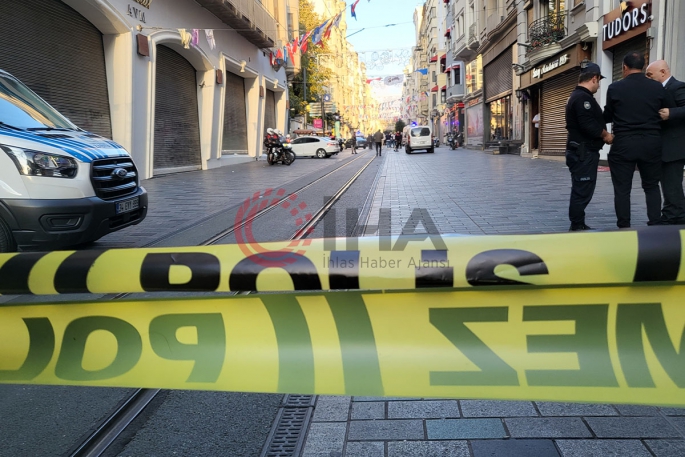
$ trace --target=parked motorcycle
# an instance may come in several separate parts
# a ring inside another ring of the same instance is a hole
[[[267,162],[271,165],[279,162],[290,166],[295,160],[295,155],[290,144],[285,139],[279,131],[271,129],[267,129],[264,145],[267,150]]]

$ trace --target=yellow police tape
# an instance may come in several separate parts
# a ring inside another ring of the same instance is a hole
[[[602,402],[685,406],[685,339],[682,334],[685,323],[685,286],[633,286],[554,288],[511,288],[462,291],[297,293],[217,298],[7,306],[0,308],[0,381],[8,383],[50,384],[320,394]]]
[[[179,248],[0,254],[0,294],[110,293],[170,291],[294,291],[248,296],[90,302],[0,306],[0,382],[293,393],[631,403],[685,406],[685,291],[682,242],[683,233],[676,226],[634,231],[529,236],[373,238]]]
[[[523,284],[543,286],[564,285],[624,284],[650,282],[684,282],[685,276],[683,265],[682,232],[675,227],[658,227],[639,231],[537,235],[472,237],[428,235],[422,238],[378,238],[307,240],[295,242],[154,249],[122,249],[9,254],[0,255],[0,294],[113,293],[169,291],[198,291],[373,290],[400,290],[445,287],[452,288]]]

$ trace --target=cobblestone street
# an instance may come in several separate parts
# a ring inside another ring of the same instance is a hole
[[[322,397],[318,398],[303,457],[345,456],[350,457],[568,457],[642,456],[673,457],[685,455],[685,409],[621,405],[597,405],[565,403],[356,397]],[[400,234],[416,208],[425,208],[439,232],[478,235],[565,232],[569,227],[567,213],[570,178],[563,160],[532,160],[510,155],[496,155],[464,149],[453,151],[441,148],[434,154],[407,154],[385,150],[375,189],[366,235],[378,234],[379,208],[392,209],[392,222],[380,221],[380,233]],[[587,223],[595,229],[614,230],[613,191],[609,172],[600,172],[595,196],[588,209]],[[633,227],[646,225],[644,197],[636,176],[633,189]],[[424,233],[426,228],[419,226],[415,232]]]

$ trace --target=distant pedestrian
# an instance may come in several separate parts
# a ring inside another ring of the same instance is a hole
[[[399,151],[397,150],[401,147],[402,139],[402,133],[398,131],[396,131],[394,137],[394,151]]]
[[[539,130],[540,126],[540,113],[536,113],[532,119],[534,127],[534,131],[532,140],[532,148],[530,149],[538,149]]]
[[[350,146],[351,144],[352,154],[357,154],[357,141],[355,136],[354,135],[351,137]]]
[[[376,155],[381,157],[382,153],[382,143],[384,138],[383,133],[379,130],[374,134],[373,138],[376,148]]]
[[[566,128],[568,132],[566,151],[566,163],[571,173],[572,185],[569,207],[570,231],[592,230],[585,222],[585,209],[591,200],[595,191],[598,167],[600,155],[599,150],[603,147],[604,143],[611,144],[613,135],[607,132],[602,110],[593,95],[597,92],[600,86],[600,81],[605,78],[601,75],[599,66],[593,63],[588,63],[581,70],[578,85],[571,94],[566,106]]]
[[[374,136],[371,134],[370,133],[367,137],[367,147],[371,150],[373,150],[374,146]]]
[[[618,228],[627,228],[631,226],[631,212],[630,201],[633,177],[636,165],[639,171],[646,198],[648,225],[661,225],[661,195],[659,185],[661,177],[662,160],[661,119],[659,112],[662,108],[671,108],[666,89],[659,83],[649,79],[642,73],[645,63],[645,58],[643,52],[630,52],[623,59],[623,79],[610,85],[607,92],[604,118],[607,123],[613,122],[613,132],[615,136],[608,158],[614,191],[614,202]]]
[[[685,83],[677,80],[672,75],[668,65],[663,59],[648,65],[646,72],[646,76],[662,84],[677,107],[673,108],[664,108],[659,112],[663,121],[661,133],[662,141],[662,172],[661,185],[664,201],[661,217],[661,223],[669,225],[676,224],[680,225],[685,224],[685,196],[683,192],[683,170],[685,166]]]

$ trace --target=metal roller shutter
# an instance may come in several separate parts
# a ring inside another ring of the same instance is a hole
[[[267,128],[276,128],[276,113],[275,94],[273,91],[266,89],[265,106],[265,116],[264,120],[265,124],[265,134]]]
[[[156,77],[154,137],[154,170],[194,167],[200,168],[201,159],[197,93],[196,70],[186,59],[168,47],[159,44],[156,51]]]
[[[578,84],[579,70],[574,71],[556,77],[548,81],[544,81],[542,85],[541,98],[540,127],[540,147],[539,154],[544,155],[559,155],[563,156],[565,153],[567,137],[567,132],[565,128],[565,109],[567,101],[571,93]]]
[[[59,0],[0,0],[0,69],[7,71],[22,81],[61,113],[81,128],[111,139],[111,123],[102,35],[99,30],[74,10]]]
[[[509,48],[499,56],[492,62],[484,67],[484,76],[485,86],[484,88],[486,103],[503,97],[511,93],[513,85],[512,54],[511,48]]]
[[[222,148],[222,153],[239,153],[246,154],[248,149],[247,142],[247,118],[244,79],[237,75],[227,72],[225,82],[226,86],[225,95],[224,120],[224,126]]]
[[[613,48],[611,50],[613,54],[613,60],[612,77],[614,82],[623,79],[622,69],[623,63],[623,59],[628,52],[635,51],[641,51],[645,52],[646,62],[650,62],[648,56],[649,52],[648,41],[645,34],[643,34],[638,36],[617,45]]]

